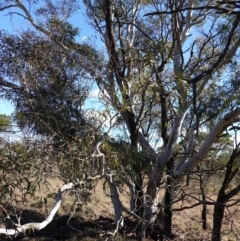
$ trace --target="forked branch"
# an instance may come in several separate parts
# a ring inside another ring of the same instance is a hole
[[[15,223],[15,228],[11,229],[4,228],[0,228],[0,234],[5,234],[9,236],[16,236],[20,233],[24,233],[28,230],[30,229],[33,230],[40,230],[46,227],[53,219],[55,215],[59,209],[60,208],[63,196],[66,191],[69,190],[73,189],[75,185],[79,185],[77,184],[79,183],[75,184],[72,182],[69,183],[64,185],[63,185],[59,191],[57,197],[56,196],[56,201],[48,216],[43,222],[39,223],[32,222],[28,223],[22,225]]]

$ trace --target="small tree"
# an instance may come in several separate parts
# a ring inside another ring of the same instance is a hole
[[[239,149],[239,145],[240,145],[235,139],[235,146],[232,151],[229,155],[226,165],[225,175],[224,176],[214,207],[213,223],[212,238],[213,241],[220,241],[221,239],[221,232],[222,222],[224,217],[225,209],[230,200],[240,192],[240,185],[233,183],[237,183],[239,181],[235,181],[239,178],[239,153],[240,155]],[[229,204],[229,206],[237,205],[238,201],[239,200],[233,200],[233,203]]]

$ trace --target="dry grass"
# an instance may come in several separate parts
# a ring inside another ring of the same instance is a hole
[[[213,213],[214,205],[207,205],[207,229],[205,230],[202,229],[202,220],[201,218],[203,206],[201,205],[193,207],[195,208],[187,209],[177,212],[173,212],[173,225],[179,230],[187,235],[195,234],[195,236],[201,237],[205,240],[211,240],[211,234],[213,223]],[[225,209],[225,214],[223,219],[222,228],[222,241],[236,241],[240,239],[236,236],[240,236],[240,224],[238,221],[240,217],[240,203],[239,203]],[[219,179],[217,184],[214,180],[206,186],[206,193],[207,201],[211,201],[213,202],[217,200],[217,191],[220,186]],[[173,208],[180,208],[186,206],[190,206],[198,201],[188,198],[184,200],[175,204],[174,204]],[[195,188],[195,197],[198,197],[201,201],[200,191]],[[185,192],[192,192],[192,188],[188,188],[190,189]],[[239,199],[239,195],[234,198]],[[231,202],[227,203],[230,204]],[[214,192],[211,191],[214,190]]]
[[[64,196],[62,206],[51,224],[44,230],[29,236],[32,241],[35,236],[37,240],[104,240],[99,237],[99,235],[106,226],[113,230],[114,228],[113,222],[114,214],[110,197],[103,192],[103,181],[99,181],[99,182],[94,190],[92,190],[92,195],[90,201],[85,204],[82,204],[80,209],[73,217],[71,221],[71,225],[80,230],[84,230],[84,235],[80,235],[80,233],[74,232],[67,227],[67,221],[71,212],[71,206],[74,200],[74,197],[68,194]],[[213,206],[207,206],[207,230],[203,230],[202,227],[201,218],[202,206],[200,205],[190,209],[186,209],[180,212],[173,212],[173,231],[177,236],[176,240],[210,240],[211,236],[213,210]],[[55,202],[53,198],[48,198],[49,193],[57,193],[63,182],[55,178],[48,178],[49,186],[43,188],[37,192],[35,198],[27,197],[26,201],[21,207],[29,211],[24,216],[31,215],[30,220],[41,221],[45,218]],[[222,230],[222,241],[238,241],[232,231],[239,234],[240,226],[238,221],[240,217],[240,207],[236,205],[226,210]],[[173,208],[179,208],[187,205],[194,204],[194,200],[189,199],[182,202],[175,203]],[[124,205],[127,207],[129,198],[127,192],[123,192],[121,195],[121,199]],[[47,197],[47,204],[39,205],[39,200],[42,200]],[[216,200],[216,195],[208,192],[211,200]],[[120,234],[116,240],[125,240]],[[46,235],[52,236],[52,239],[46,239]],[[27,241],[27,237],[20,236],[20,237]],[[25,221],[25,222],[29,221],[29,216]],[[54,232],[56,235],[51,234]],[[127,240],[131,240],[129,237]]]

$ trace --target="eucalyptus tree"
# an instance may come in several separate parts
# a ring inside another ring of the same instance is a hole
[[[173,190],[167,189],[164,203],[160,204],[158,196],[161,186],[165,168],[168,168],[167,177],[168,186],[179,183],[186,174],[204,160],[212,145],[231,122],[238,121],[239,111],[237,97],[237,90],[231,82],[228,70],[232,60],[239,67],[236,56],[240,41],[238,33],[239,29],[239,14],[235,11],[234,15],[226,15],[228,7],[224,2],[186,1],[90,1],[85,1],[87,12],[92,25],[100,34],[105,44],[108,56],[107,64],[105,68],[105,77],[96,79],[101,90],[107,92],[107,99],[122,116],[129,131],[132,146],[139,144],[151,159],[152,170],[148,174],[148,184],[145,196],[145,218],[151,222],[155,220],[160,205],[165,205],[166,209],[169,209],[172,198]],[[151,129],[157,123],[164,148],[161,154],[156,153],[147,138]],[[199,129],[211,123],[211,128],[208,135],[197,151],[193,152],[194,142]],[[190,141],[179,159],[173,157],[174,150],[181,134]],[[165,221],[165,231],[171,233],[171,223]],[[233,11],[230,5],[229,12]],[[170,216],[172,211],[168,210]]]
[[[239,53],[238,48],[240,44],[239,29],[240,16],[239,11],[239,5],[234,1],[225,1],[163,0],[159,1],[97,0],[84,0],[88,23],[95,29],[105,46],[103,50],[90,56],[76,49],[74,43],[69,44],[65,40],[66,35],[59,34],[52,26],[52,20],[59,27],[77,8],[77,1],[64,1],[60,4],[54,5],[54,1],[46,1],[42,7],[40,2],[36,5],[37,11],[33,12],[29,6],[33,6],[35,2],[27,1],[26,5],[18,0],[13,0],[7,3],[1,0],[1,10],[14,14],[13,7],[19,8],[17,14],[23,17],[31,26],[36,34],[49,41],[51,48],[57,48],[61,53],[58,63],[65,63],[65,54],[76,61],[77,66],[70,75],[81,68],[87,79],[90,75],[97,84],[100,90],[100,97],[107,105],[111,105],[115,112],[119,114],[123,120],[128,131],[132,150],[137,151],[141,150],[148,161],[147,173],[143,171],[138,172],[140,182],[135,183],[129,177],[128,181],[140,195],[136,196],[138,201],[137,214],[129,212],[143,224],[143,228],[156,220],[160,207],[165,208],[165,231],[171,234],[171,204],[174,199],[177,188],[185,176],[204,160],[213,145],[230,125],[238,121],[240,113],[238,98],[238,92],[239,80],[231,75],[231,68],[239,69],[238,57]],[[21,90],[22,85],[14,85],[15,79],[8,81],[7,73],[3,72],[0,81],[2,87],[11,89],[17,92]],[[195,143],[198,139],[198,133],[201,128],[206,128],[208,133],[205,139],[200,143],[198,148],[194,151]],[[180,136],[187,141],[187,146],[182,146],[181,153],[175,153],[176,146],[180,141]],[[159,191],[166,183],[168,187],[165,195],[159,203]],[[143,192],[143,178],[146,174],[148,178],[146,192]],[[161,147],[159,152],[153,145],[156,140]],[[119,201],[119,208],[114,210],[123,210]],[[116,221],[122,217],[118,212]]]
[[[80,64],[75,64],[76,56],[71,56],[71,53],[66,54],[57,46],[53,46],[50,41],[41,36],[37,36],[31,31],[26,31],[19,36],[15,36],[2,31],[1,34],[1,61],[1,91],[7,94],[6,98],[12,99],[16,108],[16,119],[18,123],[22,128],[26,125],[30,127],[38,134],[49,134],[70,137],[75,136],[78,130],[86,123],[83,117],[83,106],[84,102],[88,96],[91,86],[91,81]],[[51,28],[55,39],[59,39],[63,43],[68,45],[75,50],[75,54],[81,53],[84,55],[95,55],[88,45],[74,44],[73,40],[78,32],[77,28],[73,28],[69,23],[59,23],[54,19],[50,19],[49,28]]]
[[[84,172],[91,168],[91,151],[95,141],[94,139],[99,132],[93,118],[89,117],[83,107],[85,101],[88,96],[92,85],[92,81],[89,75],[84,69],[83,65],[100,61],[100,57],[96,53],[92,47],[87,44],[79,44],[75,42],[75,38],[78,34],[78,29],[73,26],[63,19],[59,20],[52,15],[45,19],[45,12],[42,7],[38,12],[45,21],[45,27],[51,30],[51,38],[35,32],[31,29],[25,29],[21,33],[15,34],[0,30],[0,43],[1,47],[0,56],[0,88],[1,96],[11,101],[15,106],[15,120],[22,131],[23,140],[26,127],[36,135],[34,139],[41,137],[41,147],[35,146],[34,141],[27,138],[28,142],[38,150],[41,157],[35,156],[34,161],[30,155],[32,150],[31,146],[21,149],[27,153],[25,154],[16,151],[13,163],[5,170],[12,158],[6,159],[1,149],[1,172],[5,172],[5,181],[5,187],[6,195],[12,196],[14,191],[18,192],[17,186],[22,180],[22,192],[33,195],[37,190],[37,185],[39,181],[38,175],[43,178],[47,175],[54,175],[67,182],[75,176],[82,177]],[[36,225],[36,229],[41,229],[49,223],[58,209],[61,202],[62,196],[56,203],[47,221],[43,226]],[[15,235],[19,232],[24,232],[24,227],[7,232],[6,228],[0,229],[0,233]],[[62,49],[63,45],[72,50],[68,52]],[[29,168],[34,169],[36,173],[28,173]],[[15,183],[10,179],[17,173]],[[48,11],[53,10],[49,2]],[[4,216],[8,216],[6,207]],[[67,15],[68,9],[63,10]],[[76,198],[80,197],[78,192]],[[24,193],[22,200],[24,201]],[[31,225],[26,227],[31,228]]]

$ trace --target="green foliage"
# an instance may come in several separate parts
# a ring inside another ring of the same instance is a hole
[[[95,144],[94,137],[96,134],[91,131],[91,129],[85,129],[85,132],[82,132],[82,136],[78,136],[70,140],[62,140],[58,142],[58,145],[55,145],[55,157],[57,160],[56,164],[59,170],[62,179],[66,181],[73,180],[77,178],[83,180],[87,174],[91,173],[93,168],[93,161],[91,156]],[[91,186],[90,189],[96,184],[89,182],[85,185]]]
[[[127,129],[130,133],[126,134],[128,141],[112,140],[104,143],[101,148],[109,168],[117,170],[116,179],[123,183],[130,180],[142,188],[143,178],[148,174],[156,179],[163,176],[163,171],[168,161],[172,159],[172,153],[176,150],[180,152],[175,159],[186,158],[182,162],[188,170],[183,170],[184,175],[206,156],[206,152],[194,163],[187,162],[201,147],[209,132],[226,113],[239,106],[239,52],[232,56],[239,45],[239,26],[233,29],[239,19],[234,15],[221,15],[213,7],[216,1],[194,1],[194,11],[189,8],[190,1],[175,1],[173,5],[166,0],[157,2],[148,0],[140,1],[122,1],[84,0],[88,19],[105,45],[102,53],[96,50],[94,45],[76,42],[80,30],[70,24],[67,19],[74,11],[75,1],[68,0],[60,6],[54,5],[54,1],[46,1],[46,6],[40,6],[33,18],[26,17],[37,31],[26,31],[15,35],[0,31],[0,63],[1,91],[16,104],[16,121],[22,129],[28,127],[35,133],[52,139],[52,150],[44,156],[52,155],[59,174],[64,181],[76,178],[84,179],[95,168],[93,162],[102,163],[91,156],[101,131],[96,128],[83,107],[91,89],[92,81],[100,88],[106,109],[110,109],[109,104],[121,117],[125,123],[114,127],[124,136]],[[28,193],[38,185],[40,179],[33,184],[27,175],[32,168],[31,163],[33,153],[30,149],[16,145],[13,152],[6,154],[3,149],[1,172],[7,171],[9,178],[12,178],[10,171],[17,177],[18,183],[9,184],[6,189],[10,194],[19,182],[24,184],[24,192]],[[229,163],[230,147],[229,135],[225,138],[217,136],[202,167],[203,172],[222,170]],[[165,146],[167,155],[160,158],[154,176],[151,164],[158,153],[151,155],[152,161],[145,154],[156,141],[153,151],[158,149],[164,151]],[[198,134],[195,138],[195,145],[188,155],[184,153],[187,148],[189,130],[197,122]],[[149,182],[150,197],[154,200],[154,190],[156,185]],[[36,150],[34,161],[36,166],[41,162],[41,156]],[[157,10],[163,13],[145,15]],[[234,163],[233,170],[238,170],[238,164]],[[45,20],[41,22],[35,21],[35,17]],[[96,184],[89,182],[89,190]],[[210,4],[211,10],[203,8]],[[139,149],[138,144],[142,145],[143,150]],[[164,146],[160,137],[164,138]],[[236,63],[230,63],[233,58]],[[142,137],[141,144],[138,136]]]
[[[61,21],[54,17],[49,20],[48,27],[51,31],[56,42],[59,42],[73,51],[67,53],[61,50],[59,46],[41,36],[36,37],[35,33],[29,31],[23,32],[21,36],[15,36],[3,32],[0,36],[0,44],[8,49],[7,53],[3,47],[0,51],[0,56],[4,56],[4,60],[1,64],[1,74],[8,76],[10,82],[14,82],[16,79],[20,82],[13,88],[10,96],[13,100],[16,108],[15,119],[21,128],[27,127],[37,134],[48,135],[56,134],[64,138],[72,138],[80,133],[84,126],[91,122],[85,116],[83,108],[82,108],[91,88],[92,82],[84,67],[90,64],[97,68],[101,65],[101,57],[95,49],[86,43],[80,44],[75,42],[75,38],[79,32],[78,28],[74,28],[71,24],[65,21]],[[25,66],[19,70],[19,66]],[[25,79],[21,81],[23,74]],[[14,93],[17,88],[17,94]],[[11,83],[12,87],[15,84]]]
[[[67,22],[60,21],[54,16],[49,22],[48,24],[49,30],[50,28],[53,35],[54,40],[70,47],[72,46],[70,45],[74,45],[76,36],[79,35],[79,29],[75,27],[73,27],[73,25]]]
[[[24,202],[27,195],[34,196],[36,191],[38,191],[44,183],[43,171],[46,167],[43,160],[41,160],[42,155],[42,151],[36,143],[31,145],[27,143],[22,144],[17,142],[11,143],[5,142],[0,149],[0,161],[1,193],[1,198],[0,202],[9,202],[13,203]],[[21,195],[18,194],[21,193]]]
[[[0,132],[3,131],[8,130],[6,129],[10,126],[11,122],[11,117],[4,114],[0,114]]]
[[[114,170],[118,170],[118,172],[122,174],[122,179],[123,177],[126,181],[130,178],[134,183],[142,184],[142,179],[151,169],[151,164],[150,159],[143,153],[145,152],[138,151],[132,148],[130,144],[124,141],[120,140],[112,140],[110,141],[104,145],[103,150],[106,156],[108,163],[109,167]]]

